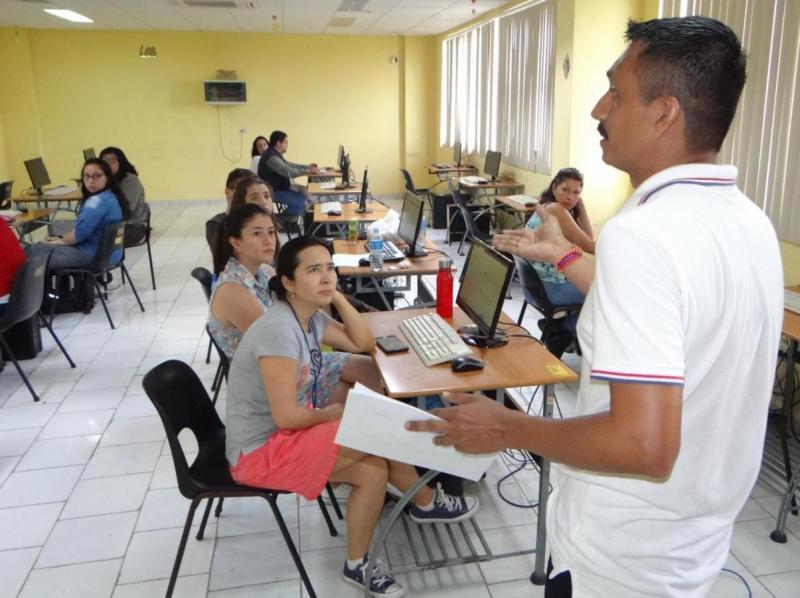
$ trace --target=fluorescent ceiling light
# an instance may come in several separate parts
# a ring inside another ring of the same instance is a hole
[[[57,17],[63,19],[73,22],[84,23],[93,23],[93,20],[85,16],[71,10],[65,9],[44,9],[45,12]]]

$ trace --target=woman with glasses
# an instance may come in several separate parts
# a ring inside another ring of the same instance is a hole
[[[125,242],[127,246],[137,245],[143,240],[146,234],[146,227],[148,211],[145,199],[145,190],[138,176],[137,170],[120,148],[111,146],[103,149],[100,153],[100,158],[107,162],[111,170],[113,176],[127,200],[130,208],[130,215],[126,220]]]
[[[81,172],[81,189],[83,197],[79,204],[75,228],[62,235],[49,236],[45,241],[29,246],[26,251],[29,256],[47,253],[51,255],[49,265],[50,270],[87,267],[92,263],[99,248],[106,226],[118,223],[126,219],[129,214],[128,202],[113,176],[110,166],[103,159],[93,158],[86,161]]]
[[[594,254],[595,246],[592,226],[585,206],[581,196],[583,185],[583,176],[579,170],[570,167],[559,170],[549,185],[540,195],[539,202],[547,210],[556,217],[565,237],[583,252]],[[534,261],[530,264],[536,271],[543,284],[548,299],[556,306],[569,305],[582,305],[585,296],[554,266],[548,263]],[[571,334],[575,331],[578,316],[570,316],[559,322],[564,331]],[[537,230],[541,225],[541,219],[534,213],[526,223],[526,228]]]

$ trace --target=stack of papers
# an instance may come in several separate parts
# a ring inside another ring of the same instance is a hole
[[[441,446],[433,444],[434,433],[411,432],[405,429],[405,422],[415,420],[441,420],[436,416],[395,399],[383,396],[358,383],[349,391],[343,415],[335,440],[337,444],[389,459],[459,476],[472,480],[478,481],[495,459],[498,453],[475,455],[461,453],[451,446]]]

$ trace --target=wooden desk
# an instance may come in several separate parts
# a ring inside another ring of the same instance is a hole
[[[436,176],[438,180],[437,184],[447,181],[450,176],[454,175],[458,176],[464,174],[477,174],[477,168],[470,165],[461,165],[449,164],[445,165],[435,164],[428,165],[428,173]]]
[[[56,212],[51,208],[29,208],[28,211],[17,216],[14,220],[9,223],[9,227],[15,230],[21,239],[35,230],[50,223],[52,215]]]
[[[389,208],[383,204],[377,201],[372,201],[367,204],[367,208],[371,211],[364,213],[357,213],[358,204],[354,202],[346,203],[341,203],[342,211],[341,215],[330,215],[321,211],[321,204],[318,203],[313,206],[314,211],[313,218],[314,225],[311,230],[310,234],[315,234],[323,225],[326,229],[326,233],[330,234],[333,228],[337,236],[346,236],[347,223],[351,220],[356,220],[360,227],[367,224],[383,218],[388,212]]]
[[[504,195],[496,195],[491,198],[515,211],[523,213],[533,212],[536,204],[530,205],[523,203]]]
[[[442,255],[439,249],[433,241],[426,239],[425,244],[428,254],[423,257],[411,257],[399,263],[391,262],[385,262],[382,271],[372,271],[369,266],[343,266],[338,268],[339,278],[350,278],[354,280],[354,286],[351,290],[354,296],[361,294],[377,292],[388,311],[393,309],[393,305],[386,293],[388,292],[412,290],[410,283],[412,275],[417,277],[417,299],[424,302],[425,298],[420,295],[423,275],[430,275],[438,273],[438,262]],[[334,240],[334,253],[340,254],[361,255],[368,252],[365,241],[359,239],[353,246],[345,240]],[[379,284],[380,279],[405,277],[405,284],[401,286],[384,287]],[[401,267],[400,263],[407,264],[407,267]]]
[[[55,203],[56,206],[51,216],[51,220],[61,210],[73,212],[77,210],[70,207],[70,203],[82,201],[83,196],[80,189],[60,196],[50,196],[44,195],[40,196],[33,194],[25,194],[10,198],[16,208],[27,207],[34,205],[38,208],[43,204],[45,208],[50,204]],[[66,204],[67,208],[62,208],[62,203]]]
[[[327,195],[334,196],[360,196],[362,187],[362,185],[360,184],[351,183],[351,186],[346,189],[326,188],[321,188],[321,184],[318,182],[309,182],[307,190],[310,195],[327,196]]]
[[[543,385],[543,409],[545,417],[551,417],[554,401],[552,384],[577,381],[577,375],[533,339],[512,337],[506,346],[493,349],[473,348],[473,355],[483,360],[485,365],[483,370],[457,374],[452,372],[448,364],[425,367],[414,351],[386,355],[377,346],[373,351],[373,357],[390,396],[397,397],[410,397],[446,391],[500,390],[497,399],[502,400],[505,396],[505,388],[521,386]],[[545,567],[546,538],[545,529],[549,488],[549,461],[542,459],[539,486],[539,503],[535,549],[496,555],[492,554],[473,518],[471,522],[487,554],[463,557],[459,551],[457,558],[451,559],[447,555],[433,563],[422,564],[425,568],[502,558],[535,552],[534,581],[541,586],[546,578]],[[403,320],[432,310],[403,310],[362,314],[375,336],[391,334],[403,337],[398,324]],[[413,495],[436,472],[427,472],[397,503],[373,544],[370,554],[377,555],[396,521]],[[451,323],[455,327],[470,323],[468,319],[458,307],[454,307]],[[506,315],[501,314],[501,323],[513,323]],[[454,531],[448,535],[453,539]]]

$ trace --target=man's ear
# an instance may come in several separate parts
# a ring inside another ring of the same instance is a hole
[[[652,101],[653,109],[656,113],[656,117],[654,123],[654,131],[656,136],[660,138],[678,123],[676,122],[683,117],[682,109],[680,103],[676,97],[672,96],[662,96]]]

